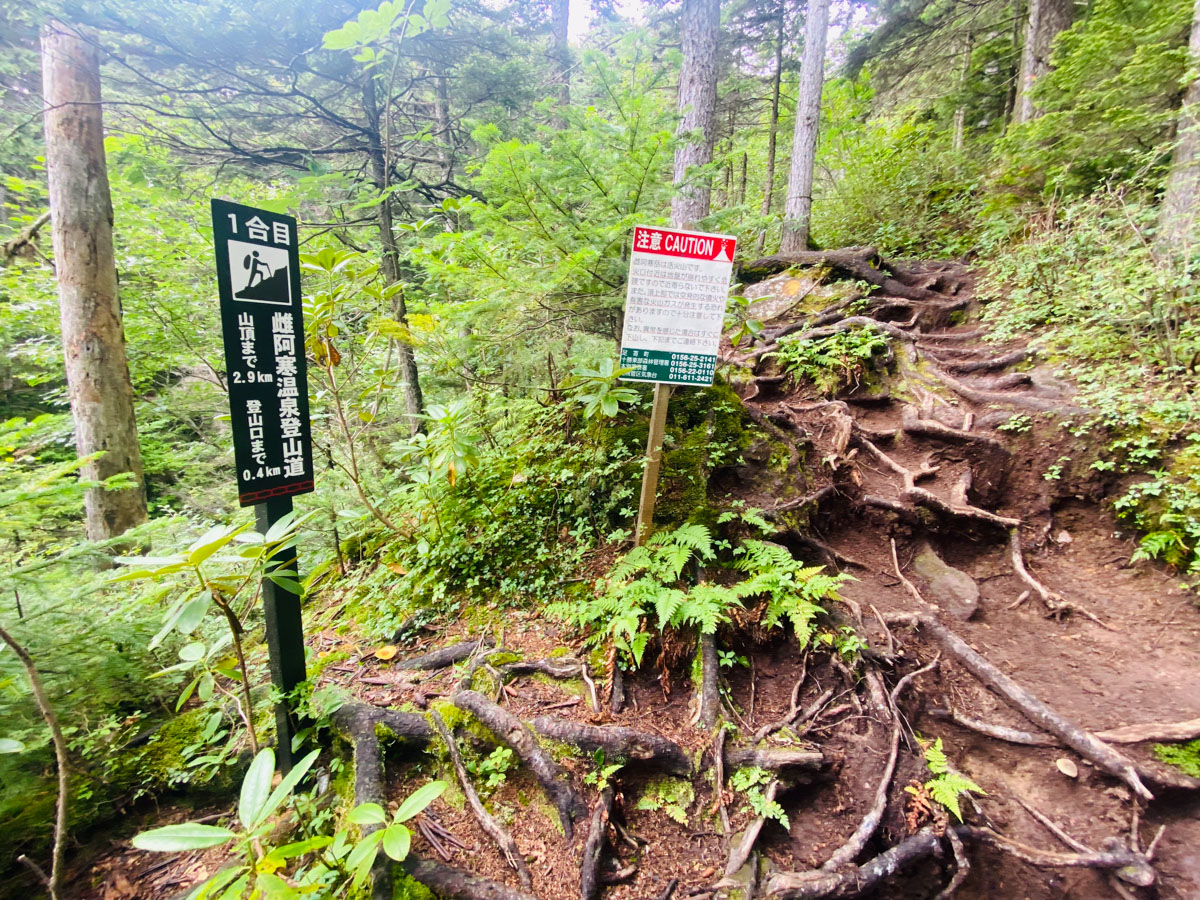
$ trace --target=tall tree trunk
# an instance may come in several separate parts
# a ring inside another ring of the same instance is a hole
[[[791,253],[806,250],[809,244],[815,159],[819,127],[826,38],[831,0],[809,0],[807,8],[805,41],[785,212],[785,220],[780,252]]]
[[[1039,115],[1033,103],[1032,92],[1035,81],[1050,70],[1050,55],[1054,38],[1071,24],[1074,12],[1074,0],[1029,0],[1027,17],[1025,22],[1024,39],[1018,83],[1018,94],[1014,115],[1014,124],[1027,123]]]
[[[953,130],[953,150],[961,151],[964,144],[966,115],[967,111],[966,97],[965,93],[970,73],[973,45],[973,35],[969,32],[965,35],[963,53],[963,62],[958,83],[959,100],[955,110]]]
[[[674,182],[677,192],[672,201],[672,222],[676,228],[689,228],[710,213],[710,187],[706,178],[688,177],[688,170],[709,164],[713,159],[717,44],[720,19],[720,0],[683,0],[681,33],[683,57],[678,94],[678,108],[681,117],[676,134],[700,133],[698,139],[687,140],[676,148],[674,164]]]
[[[783,54],[785,5],[782,1],[778,4],[774,50],[774,65],[768,135],[766,167],[761,215],[768,218],[772,209],[776,167],[777,143]],[[756,243],[756,253],[761,256],[765,247],[766,228],[764,227],[759,233]]]
[[[443,169],[443,179],[446,184],[450,183],[453,174],[454,154],[451,144],[450,110],[448,80],[441,63],[435,65],[434,72],[435,101],[434,105],[435,123],[434,137],[436,142],[438,157]]]
[[[1023,0],[1013,0],[1012,7],[1012,29],[1010,42],[1012,57],[1004,100],[1002,116],[1002,133],[1007,133],[1008,125],[1014,121],[1016,104],[1020,79],[1020,66],[1022,51],[1022,27],[1024,19],[1024,5]]]
[[[94,42],[58,23],[51,23],[42,33],[42,53],[46,162],[62,334],[70,406],[74,422],[77,451],[80,457],[103,454],[82,469],[83,478],[98,482],[123,473],[132,473],[138,482],[135,488],[116,491],[93,488],[85,494],[87,538],[99,540],[118,535],[147,519],[147,505],[120,306],[113,246],[113,214],[105,162],[98,49]]]
[[[552,65],[558,88],[560,106],[568,105],[570,101],[570,75],[571,59],[568,41],[569,13],[569,0],[551,0],[551,24],[553,41],[552,54]],[[557,127],[565,127],[564,121]]]
[[[385,151],[374,78],[368,73],[363,84],[363,103],[369,131],[369,154],[374,185],[381,194],[390,186],[389,160]],[[414,349],[411,343],[401,340],[399,344],[399,361],[406,412],[409,418],[409,433],[415,434],[423,430],[423,420],[419,417],[425,412]],[[390,286],[399,284],[399,250],[394,233],[391,197],[386,195],[376,205],[376,224],[379,232],[382,250],[381,267],[386,283]],[[403,290],[397,290],[392,299],[394,318],[408,328],[407,308]]]
[[[1200,201],[1200,78],[1194,78],[1186,89],[1177,122],[1177,139],[1161,209],[1158,242],[1161,246],[1176,250],[1186,248],[1196,240],[1197,205]],[[1190,65],[1195,66],[1200,59],[1200,0],[1195,1],[1189,44]]]

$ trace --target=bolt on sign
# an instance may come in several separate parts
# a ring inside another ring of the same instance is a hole
[[[296,223],[295,218],[213,198],[212,211],[224,346],[240,505],[247,506],[314,490]]]
[[[712,385],[720,337],[723,329],[736,243],[734,236],[637,226],[634,231],[619,366],[634,369],[623,380],[685,385]]]

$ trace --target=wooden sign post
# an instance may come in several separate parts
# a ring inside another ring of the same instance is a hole
[[[655,383],[655,389],[634,543],[642,544],[649,535],[653,517],[671,385],[712,385],[724,319],[737,239],[732,236],[639,226],[634,230],[619,366],[632,369],[622,380]]]
[[[228,388],[240,505],[255,506],[258,530],[265,535],[271,527],[292,512],[292,496],[314,490],[296,220],[289,216],[213,199],[212,212]],[[306,678],[300,595],[269,577],[263,577],[262,591],[272,684],[283,698]],[[292,764],[292,739],[300,724],[285,699],[276,703],[277,757],[285,773]],[[294,552],[279,553],[266,562],[266,572],[286,576],[286,582],[298,583],[298,565]]]

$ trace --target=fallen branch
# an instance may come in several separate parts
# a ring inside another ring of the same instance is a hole
[[[464,794],[470,807],[481,827],[498,845],[508,864],[517,872],[523,888],[530,891],[532,885],[532,879],[523,857],[514,839],[494,817],[487,811],[474,788],[464,764],[456,740],[438,713],[434,710],[431,714],[432,723],[444,741]]]
[[[529,728],[519,719],[478,692],[464,689],[455,694],[453,700],[456,706],[471,713],[499,739],[513,749],[538,780],[559,813],[565,836],[569,841],[573,834],[573,819],[586,811],[577,794],[563,778],[563,771],[538,744]]]
[[[660,767],[671,773],[685,777],[692,775],[692,764],[686,752],[675,742],[655,734],[618,726],[594,726],[559,717],[541,716],[528,723],[538,733],[553,740],[571,744],[589,753],[602,749],[606,760],[632,760]]]
[[[600,889],[599,867],[608,820],[611,814],[614,796],[613,788],[607,785],[602,791],[593,812],[590,827],[583,849],[580,876],[580,900],[597,900]]]
[[[765,889],[766,895],[784,900],[816,900],[821,897],[836,900],[846,900],[867,894],[882,881],[894,874],[904,866],[932,855],[940,851],[940,837],[932,827],[927,827],[864,864],[837,872],[822,870],[777,873],[768,879]]]

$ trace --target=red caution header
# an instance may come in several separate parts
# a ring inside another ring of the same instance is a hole
[[[736,245],[736,237],[636,226],[634,234],[633,250],[637,252],[707,261],[732,262]]]

